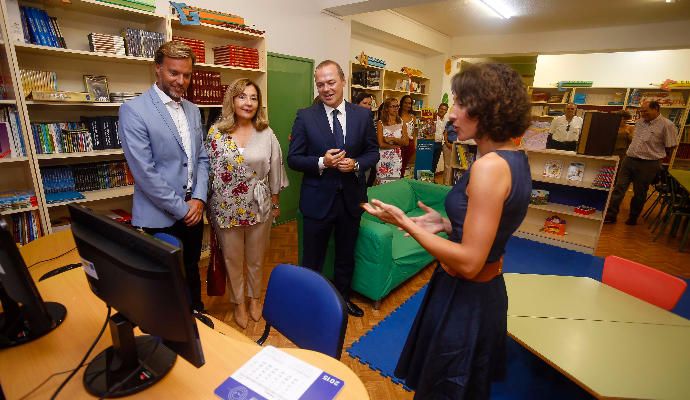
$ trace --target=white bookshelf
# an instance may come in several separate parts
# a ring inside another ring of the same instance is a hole
[[[399,99],[405,95],[411,95],[414,100],[421,99],[424,107],[431,106],[428,99],[428,95],[430,79],[422,76],[410,76],[401,72],[391,70],[367,65],[363,65],[355,62],[350,62],[350,99],[354,98],[353,93],[357,91],[364,91],[373,95],[376,99],[376,104],[379,105],[388,97],[394,97]],[[353,72],[366,70],[380,71],[380,85],[376,87],[367,87],[352,83]],[[399,88],[398,83],[404,81],[410,82],[413,81],[424,85],[424,91],[411,91],[409,82],[407,85],[407,89]],[[419,112],[419,109],[414,109],[413,112]]]

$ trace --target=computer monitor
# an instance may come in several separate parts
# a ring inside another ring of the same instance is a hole
[[[84,373],[84,384],[91,394],[101,397],[119,397],[143,390],[161,379],[173,366],[177,353],[196,367],[200,367],[205,363],[198,331],[185,282],[182,253],[181,249],[130,228],[79,205],[68,205],[72,231],[91,290],[107,304],[118,311],[109,321],[113,345],[95,357]],[[136,325],[148,335],[134,336],[133,329]]]
[[[44,302],[13,239],[10,229],[4,220],[0,220],[0,301],[2,305],[2,311],[0,315],[0,348],[10,347],[23,344],[38,338],[53,330],[65,319],[66,309],[63,305],[55,302]]]

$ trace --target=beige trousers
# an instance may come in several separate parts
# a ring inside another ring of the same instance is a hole
[[[443,152],[444,171],[443,172],[443,183],[450,186],[453,174],[453,171],[451,167],[452,147],[448,147],[444,142],[442,153]]]
[[[264,255],[269,245],[270,231],[273,219],[272,217],[267,221],[250,226],[226,228],[216,228],[216,234],[223,253],[230,291],[230,301],[235,304],[245,303],[245,283],[244,264],[246,260],[247,272],[247,290],[246,295],[251,298],[260,298],[263,273],[262,269]]]

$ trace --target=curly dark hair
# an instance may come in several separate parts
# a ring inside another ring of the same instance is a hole
[[[369,93],[363,92],[359,92],[354,99],[353,103],[357,105],[358,105],[364,100],[367,98],[373,98],[373,95]]]
[[[451,86],[457,102],[460,106],[465,107],[468,115],[472,118],[478,118],[478,123],[476,137],[481,138],[488,134],[491,141],[500,142],[521,136],[529,125],[530,121],[529,117],[530,103],[520,75],[514,70],[505,64],[489,63],[480,63],[468,67],[453,77]]]

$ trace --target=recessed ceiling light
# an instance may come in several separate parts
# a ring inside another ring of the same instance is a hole
[[[488,10],[493,14],[497,16],[502,19],[508,19],[512,17],[515,13],[501,0],[479,0],[480,4],[482,4]]]

